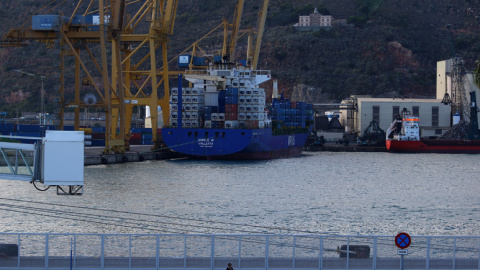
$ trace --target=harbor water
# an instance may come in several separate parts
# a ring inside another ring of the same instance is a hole
[[[207,233],[261,234],[384,235],[395,235],[402,230],[412,235],[480,235],[479,155],[358,153],[305,152],[301,157],[266,161],[224,161],[172,160],[90,166],[85,168],[84,196],[57,196],[54,188],[44,192],[37,191],[29,182],[0,180],[0,232],[101,233]]]

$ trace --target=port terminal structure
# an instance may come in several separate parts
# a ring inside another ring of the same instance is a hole
[[[47,130],[44,137],[31,137],[9,136],[0,135],[1,140],[0,145],[0,179],[22,181],[28,181],[34,185],[37,190],[42,191],[46,191],[52,186],[57,187],[57,195],[82,195],[84,182],[84,131],[53,131]],[[17,139],[28,139],[36,141],[32,144],[13,142]],[[42,190],[36,185],[40,183],[47,187]]]
[[[26,46],[33,41],[41,42],[58,53],[59,59],[59,82],[56,114],[59,120],[58,129],[62,131],[65,108],[73,108],[75,112],[74,130],[79,130],[80,126],[79,114],[81,109],[94,108],[103,109],[105,113],[106,136],[104,154],[121,154],[129,150],[130,129],[133,110],[135,106],[162,107],[163,123],[167,123],[170,115],[169,78],[176,76],[184,71],[170,71],[167,65],[180,55],[171,60],[167,59],[167,48],[173,32],[178,0],[79,0],[76,5],[72,14],[66,15],[59,10],[60,15],[40,14],[57,9],[51,2],[35,13],[20,28],[10,30],[0,43],[2,47]],[[229,23],[226,19],[219,25],[183,52],[193,48],[192,56],[200,54],[207,55],[198,46],[198,42],[224,25],[223,49],[218,57],[227,63],[234,52],[239,32],[239,27],[245,0],[238,0],[235,10],[233,23]],[[260,48],[269,0],[263,0],[263,8],[260,14],[260,24],[256,33],[257,39],[254,49],[250,38],[255,34],[253,30],[243,32],[249,34],[248,62],[252,62],[252,66],[256,67]],[[163,148],[158,132],[157,113],[151,113],[153,150]],[[73,69],[75,76],[73,88],[75,92],[74,100],[68,102],[65,98],[65,89],[71,87],[66,80],[66,69]],[[90,86],[94,91],[81,98],[81,85]],[[193,56],[187,66],[191,70],[195,68],[208,68],[208,66],[194,66]],[[100,46],[100,55],[94,50],[94,46]],[[68,62],[74,62],[74,67],[67,67]],[[95,81],[94,78],[101,78],[101,83]],[[157,58],[161,58],[161,64],[157,63]],[[70,60],[73,55],[74,61]]]

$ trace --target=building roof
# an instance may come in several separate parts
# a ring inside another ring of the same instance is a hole
[[[442,100],[440,99],[426,99],[406,98],[374,98],[358,97],[357,100],[359,102],[376,102],[383,103],[390,102],[409,103],[437,103],[441,104]]]

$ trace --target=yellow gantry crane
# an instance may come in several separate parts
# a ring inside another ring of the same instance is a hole
[[[167,124],[170,113],[168,76],[176,76],[180,72],[168,70],[167,46],[173,32],[178,0],[78,0],[76,7],[70,16],[54,15],[50,27],[35,27],[34,21],[43,18],[34,16],[30,18],[31,24],[25,23],[18,29],[10,30],[3,41],[0,41],[0,46],[26,46],[30,40],[45,43],[48,48],[57,49],[59,58],[59,127],[63,130],[64,108],[75,108],[75,130],[80,129],[80,108],[97,108],[104,109],[106,116],[106,133],[104,154],[122,153],[129,149],[130,129],[134,106],[149,106],[156,109],[160,105],[163,113],[163,122]],[[244,4],[244,0],[238,0],[235,10],[233,23],[229,24],[226,20],[202,38],[202,39],[224,25],[224,42],[222,52],[222,58],[229,62],[235,51]],[[252,64],[252,69],[256,69],[265,23],[269,0],[263,0],[263,7],[260,13],[255,47],[253,50],[252,41],[253,31],[249,31],[249,43],[247,55],[248,62]],[[65,78],[65,69],[73,69],[65,64],[68,57],[74,57],[74,85],[75,95],[74,100],[67,103],[64,96],[67,82]],[[100,102],[86,102],[80,98],[80,89],[82,84],[92,86]],[[157,113],[152,113],[151,118],[154,149],[160,148],[157,132]],[[157,54],[161,55],[161,67],[157,63]],[[194,56],[199,41],[188,48],[194,48]],[[100,46],[100,56],[96,51],[94,46]],[[146,20],[149,27],[141,27]],[[57,0],[53,0],[48,5],[54,5]],[[93,70],[86,67],[94,65]],[[101,83],[97,83],[98,79],[101,78]]]
[[[147,106],[153,108],[162,107],[165,123],[169,118],[169,97],[167,44],[173,31],[178,0],[93,0],[87,1],[79,0],[72,14],[68,16],[52,15],[45,17],[32,16],[32,25],[25,24],[19,29],[10,30],[2,44],[10,46],[25,45],[25,42],[31,40],[45,43],[48,47],[58,49],[60,65],[59,93],[60,105],[59,117],[60,121],[59,126],[63,129],[63,116],[65,107],[73,107],[75,111],[75,130],[79,129],[79,113],[81,108],[95,107],[104,109],[106,113],[106,139],[105,154],[125,152],[129,147],[130,126],[134,106]],[[64,95],[66,85],[65,70],[65,58],[74,56],[75,90],[75,97],[73,102],[66,103]],[[83,81],[94,87],[99,103],[88,104],[80,99],[80,87]],[[152,135],[155,143],[154,148],[158,148],[157,128],[157,114],[152,112]],[[50,28],[44,24],[35,24],[33,20],[51,19]],[[148,32],[136,29],[144,21],[149,22]],[[100,56],[95,54],[91,44],[98,44],[100,48]],[[157,65],[157,51],[160,51],[163,66]],[[95,78],[101,77],[103,89],[95,83]],[[87,60],[97,68],[91,71],[87,67]],[[130,6],[134,10],[132,17],[126,12]],[[159,98],[158,90],[163,85],[164,92]],[[81,73],[87,78],[81,80]],[[147,54],[143,49],[148,48]]]

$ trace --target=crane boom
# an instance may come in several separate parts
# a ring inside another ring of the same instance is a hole
[[[265,24],[267,12],[268,10],[269,0],[264,0],[263,6],[262,10],[260,14],[260,19],[258,31],[257,36],[253,58],[252,69],[255,70],[257,69],[259,55],[262,41]]]

